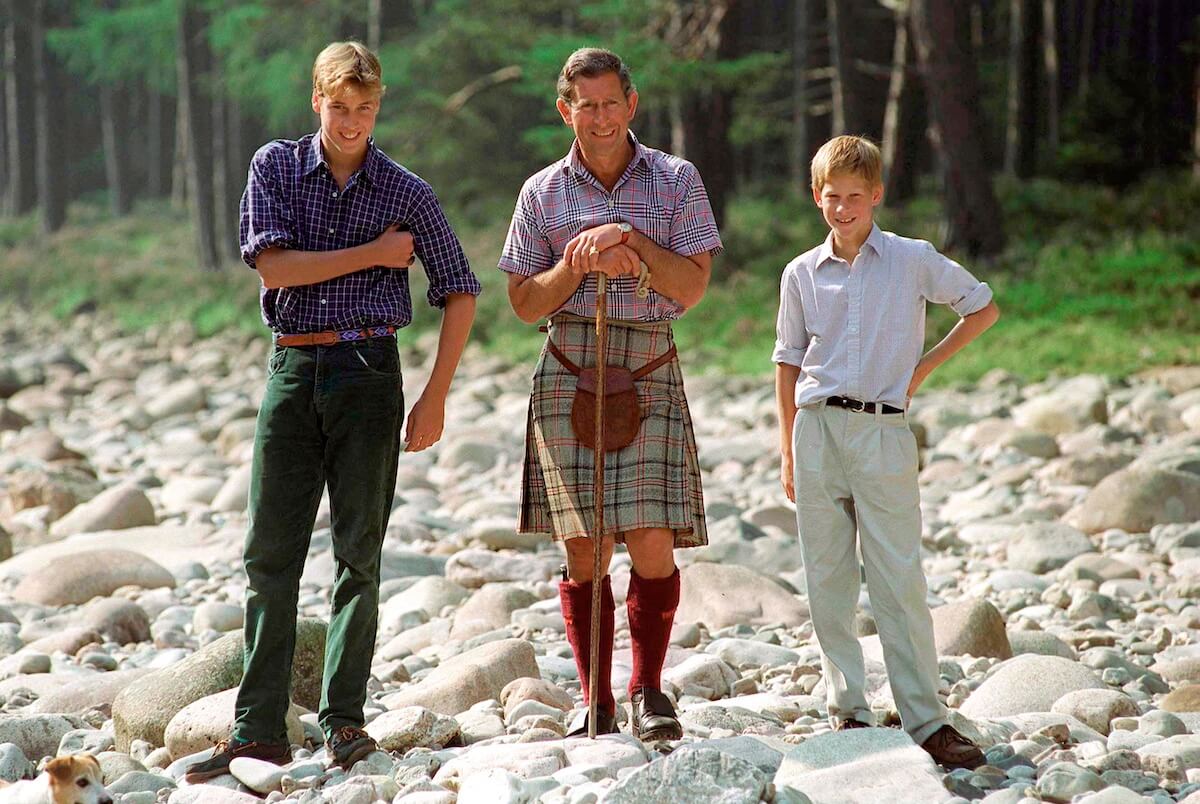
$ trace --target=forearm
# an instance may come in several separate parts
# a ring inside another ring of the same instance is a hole
[[[463,353],[473,322],[476,306],[476,297],[470,294],[450,294],[446,298],[437,350],[433,367],[424,393],[433,393],[444,399],[448,393],[452,379]]]
[[[324,251],[307,251],[279,248],[270,248],[260,254],[255,261],[264,286],[269,289],[311,285],[368,268],[376,265],[376,254],[373,243],[366,243],[361,245],[343,249]]]
[[[918,365],[921,372],[926,376],[975,339],[994,324],[999,318],[999,309],[993,300],[988,305],[976,312],[961,318],[947,335],[941,341],[922,357]]]
[[[514,311],[523,322],[534,323],[554,312],[576,291],[583,280],[584,275],[573,271],[561,260],[552,269],[528,276],[510,274],[508,288],[510,303]]]
[[[650,272],[650,287],[660,294],[689,309],[697,305],[703,297],[711,276],[711,255],[703,253],[689,258],[659,246],[655,241],[636,231],[631,233],[627,244],[637,252],[641,260],[645,262]]]
[[[801,369],[796,366],[780,362],[776,367],[776,392],[781,454],[787,456],[792,454],[792,442],[791,435],[797,410],[795,399],[795,387],[800,375]]]

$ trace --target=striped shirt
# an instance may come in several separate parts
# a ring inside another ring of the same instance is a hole
[[[609,223],[626,222],[665,249],[686,257],[706,252],[716,256],[723,248],[708,197],[698,172],[689,161],[642,145],[630,132],[635,154],[611,192],[584,167],[576,141],[567,155],[529,178],[522,187],[499,263],[499,269],[526,277],[553,268],[561,259],[568,242],[583,231]],[[637,277],[622,276],[608,279],[606,298],[609,317],[616,320],[655,321],[678,319],[685,308],[650,288],[647,299],[636,298]],[[596,303],[596,277],[589,273],[579,287],[556,312],[567,312],[594,318]]]
[[[357,246],[375,239],[393,223],[406,224],[413,234],[415,251],[429,279],[428,303],[441,308],[447,295],[457,293],[478,295],[481,288],[429,184],[390,159],[370,140],[364,163],[340,190],[323,155],[318,131],[295,141],[278,139],[260,148],[251,161],[246,189],[241,199],[239,233],[242,259],[253,269],[259,254],[271,247],[309,251],[328,251]],[[408,270],[374,267],[311,285],[260,290],[263,321],[274,331],[288,334],[350,329],[381,325],[404,326],[412,321]]]
[[[832,232],[822,245],[801,255],[788,264],[783,272],[773,362],[799,366],[802,370],[794,394],[798,406],[836,395],[905,408],[907,386],[923,353],[926,301],[948,305],[962,317],[983,309],[992,300],[992,290],[956,262],[941,254],[929,242],[902,237],[875,227],[851,264],[833,254]]]

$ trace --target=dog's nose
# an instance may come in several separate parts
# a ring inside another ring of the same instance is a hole
[[[110,796],[105,796],[100,798],[98,804],[113,804],[113,800]]]

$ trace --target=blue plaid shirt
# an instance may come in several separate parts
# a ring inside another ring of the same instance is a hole
[[[406,224],[413,234],[415,251],[429,279],[428,302],[435,307],[444,307],[446,295],[458,293],[478,295],[482,289],[430,185],[389,158],[370,140],[363,166],[351,176],[344,190],[339,188],[322,154],[319,132],[294,140],[276,140],[260,148],[251,161],[246,189],[241,199],[239,234],[242,259],[253,269],[259,254],[272,247],[310,251],[336,250],[368,243],[394,223]],[[378,325],[406,326],[413,318],[407,270],[380,267],[366,269],[312,285],[261,290],[262,320],[275,332],[290,334],[352,329]]]

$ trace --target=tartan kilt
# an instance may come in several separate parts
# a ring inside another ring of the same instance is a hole
[[[643,420],[633,443],[605,454],[605,531],[623,542],[622,532],[643,528],[666,528],[675,531],[675,548],[707,545],[700,466],[678,358],[635,382]],[[570,414],[577,379],[544,348],[535,370],[528,414],[519,532],[550,533],[556,541],[591,536],[594,504],[594,452],[580,444],[573,433]],[[670,322],[608,322],[607,363],[636,370],[666,352],[674,342]],[[570,360],[584,367],[595,365],[595,321],[568,314],[552,317],[549,337]]]

